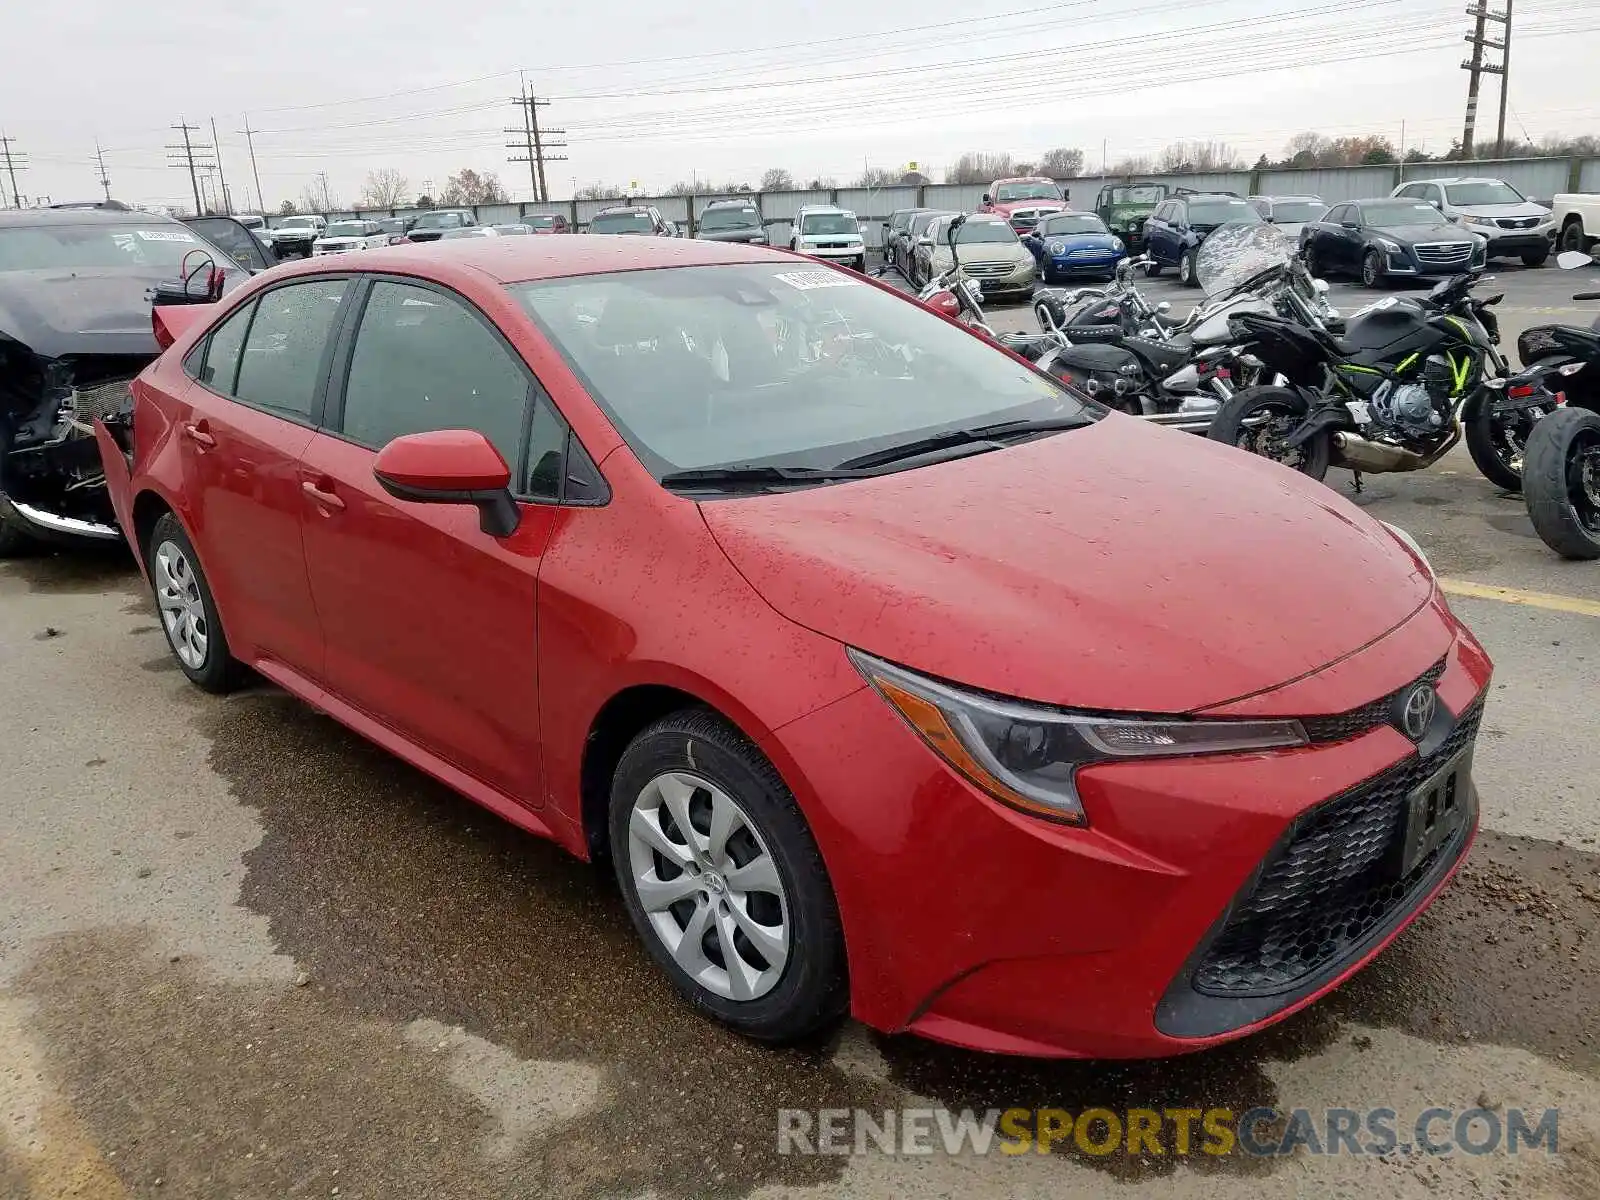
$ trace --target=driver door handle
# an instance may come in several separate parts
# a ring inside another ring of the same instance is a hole
[[[302,482],[302,491],[315,502],[325,508],[336,511],[343,511],[346,506],[344,501],[333,492],[322,487],[319,483],[308,480]]]
[[[209,433],[207,423],[203,420],[199,422],[189,422],[181,425],[182,434],[204,449],[214,448],[216,444],[215,438]]]

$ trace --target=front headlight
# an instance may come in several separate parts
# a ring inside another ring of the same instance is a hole
[[[1462,214],[1462,220],[1466,223],[1476,225],[1492,227],[1496,225],[1495,219],[1490,217],[1468,214]]]
[[[1067,824],[1084,825],[1088,822],[1074,782],[1078,769],[1088,764],[1125,759],[1250,752],[1307,745],[1308,739],[1300,722],[1292,720],[1196,720],[1179,717],[1123,718],[1077,713],[1023,702],[1003,700],[939,682],[850,648],[851,662],[937,755],[972,784],[1000,802],[1024,812]]]
[[[1413,557],[1424,570],[1428,577],[1432,579],[1436,577],[1430,562],[1421,547],[1407,531],[1386,522],[1380,522],[1399,543],[1410,552]]]
[[[1401,248],[1399,244],[1387,238],[1381,237],[1375,240],[1389,253],[1401,253]]]
[[[1051,255],[1056,256],[1062,255],[1066,249],[1065,242],[1058,240],[1052,240],[1048,245],[1048,250]]]
[[[1112,238],[1112,246],[1114,251],[1121,252],[1125,249],[1125,243],[1119,238]]]

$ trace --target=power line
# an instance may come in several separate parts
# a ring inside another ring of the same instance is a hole
[[[507,128],[503,131],[510,134],[522,133],[523,141],[507,143],[507,149],[522,149],[524,154],[507,156],[507,162],[527,162],[535,201],[546,201],[550,198],[545,177],[545,162],[567,161],[567,155],[548,154],[546,149],[562,149],[566,147],[566,141],[545,141],[542,134],[565,134],[563,129],[540,131],[537,109],[550,105],[549,99],[541,99],[529,92],[524,81],[521,94],[510,101],[522,111],[524,129]]]
[[[26,170],[26,153],[11,150],[15,139],[9,136],[0,135],[0,156],[3,156],[6,172],[10,180],[14,208],[22,208],[21,199],[16,178],[16,170],[21,169]]]
[[[1498,74],[1502,76],[1501,88],[1503,102],[1505,85],[1505,65],[1484,62],[1485,47],[1501,50],[1504,55],[1509,38],[1510,18],[1509,12],[1494,12],[1488,9],[1486,0],[1477,0],[1477,7],[1467,9],[1467,14],[1475,19],[1474,30],[1465,38],[1472,46],[1472,56],[1460,65],[1469,72],[1469,84],[1462,142],[1462,156],[1469,159],[1473,156],[1481,75],[1486,74]],[[1507,32],[1507,40],[1495,41],[1486,36],[1486,24],[1490,21],[1505,24]],[[1499,136],[1502,149],[1504,140],[1504,106],[1502,102]]]
[[[204,215],[205,210],[202,202],[197,168],[215,167],[215,162],[203,157],[214,149],[210,146],[193,142],[190,137],[191,132],[198,132],[199,127],[182,122],[169,127],[182,133],[183,145],[169,144],[165,147],[169,153],[169,165],[186,167],[190,177],[196,216]],[[173,157],[181,152],[182,158]]]

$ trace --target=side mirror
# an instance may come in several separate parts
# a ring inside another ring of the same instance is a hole
[[[510,469],[498,451],[480,432],[469,430],[440,430],[402,436],[388,443],[378,455],[373,474],[382,487],[395,498],[420,503],[473,504],[480,510],[480,530],[493,537],[504,538],[515,532],[520,522],[520,512],[509,491]]]
[[[918,246],[930,247],[933,245],[933,241],[931,237],[925,235],[918,237],[917,242]]]
[[[992,199],[991,194],[986,192],[982,195],[981,204],[988,205],[992,203]]]

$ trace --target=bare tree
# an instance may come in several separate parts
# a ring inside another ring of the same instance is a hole
[[[866,188],[881,188],[895,185],[899,180],[901,172],[884,168],[867,168],[855,181],[854,186]]]
[[[1157,159],[1156,165],[1162,173],[1177,174],[1200,173],[1241,169],[1242,164],[1236,152],[1224,143],[1216,142],[1175,142],[1163,149]]]
[[[1038,169],[1043,174],[1053,179],[1066,179],[1075,178],[1081,175],[1085,160],[1084,152],[1080,149],[1062,147],[1047,150],[1041,157]]]
[[[834,190],[837,186],[836,180],[832,177],[822,177],[818,176],[811,179],[806,185],[807,189],[815,191],[820,190],[829,191]]]
[[[340,202],[332,192],[325,174],[319,173],[314,180],[302,190],[302,206],[308,213],[327,213],[340,208]]]
[[[389,209],[400,204],[409,187],[409,180],[396,170],[388,168],[368,172],[361,194],[361,203],[370,208]]]
[[[961,155],[945,173],[945,183],[966,184],[986,183],[1015,173],[1015,164],[1011,154],[970,151]]]
[[[448,178],[439,198],[445,205],[462,206],[505,202],[507,196],[495,172],[487,171],[480,173],[470,168],[464,168]]]
[[[290,199],[284,199],[279,206],[279,214],[283,216],[296,215],[298,212],[298,208],[294,200]]]
[[[1148,175],[1154,173],[1154,165],[1148,156],[1130,156],[1115,163],[1108,169],[1107,173],[1112,176],[1121,177],[1131,177],[1139,175]]]
[[[597,182],[579,187],[575,193],[575,198],[579,200],[595,200],[619,198],[624,195],[625,189],[619,185]]]
[[[793,190],[795,186],[794,178],[788,170],[783,168],[772,168],[763,173],[760,183],[760,191],[780,191]]]

